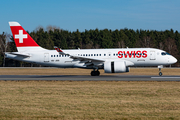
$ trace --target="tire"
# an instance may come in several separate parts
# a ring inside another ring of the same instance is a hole
[[[91,76],[99,76],[100,74],[100,72],[98,71],[91,71]]]
[[[159,76],[162,76],[162,72],[159,72]]]
[[[96,76],[96,71],[91,71],[91,76]]]
[[[98,71],[96,71],[96,76],[99,76],[100,74],[100,72]]]

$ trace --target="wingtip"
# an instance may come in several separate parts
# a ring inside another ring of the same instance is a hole
[[[22,26],[17,22],[12,22],[14,21],[8,23],[10,24],[8,25],[13,26]]]

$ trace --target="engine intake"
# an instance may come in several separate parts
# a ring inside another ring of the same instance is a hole
[[[129,72],[129,67],[126,66],[126,62],[124,61],[108,61],[104,63],[104,69],[105,73],[120,73]]]

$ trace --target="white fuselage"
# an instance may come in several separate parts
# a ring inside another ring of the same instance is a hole
[[[168,65],[177,62],[176,58],[175,58],[171,55],[165,53],[167,52],[164,51],[159,49],[149,48],[127,48],[122,49],[118,48],[112,49],[81,49],[63,50],[64,53],[69,54],[69,55],[65,55],[59,53],[55,50],[49,50],[41,48],[36,48],[32,49],[32,47],[27,50],[26,46],[26,51],[19,53],[22,54],[26,54],[30,56],[28,57],[10,54],[6,53],[6,57],[9,58],[21,61],[23,61],[38,64],[46,66],[60,67],[63,68],[75,68],[73,67],[79,68],[88,68],[92,69],[94,67],[89,66],[87,67],[87,60],[83,61],[83,62],[78,59],[73,59],[69,56],[70,55],[72,56],[76,56],[84,58],[96,59],[100,60],[109,61],[126,61],[130,62],[128,66],[149,66]],[[104,62],[98,62],[97,61],[96,66],[98,66],[98,69],[103,69]],[[145,52],[143,54],[143,51],[147,51]],[[139,51],[141,52],[136,52]]]

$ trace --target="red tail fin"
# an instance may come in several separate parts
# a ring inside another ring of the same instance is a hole
[[[23,28],[18,22],[9,22],[10,27],[14,38],[15,43],[17,48],[20,47],[37,47],[39,46],[31,37]]]

